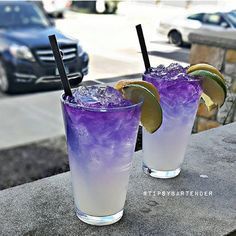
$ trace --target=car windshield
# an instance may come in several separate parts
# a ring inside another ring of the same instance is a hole
[[[18,3],[11,4],[13,3],[7,4],[8,3],[1,4],[0,2],[0,28],[6,28],[27,27],[33,27],[31,26],[45,27],[49,25],[49,23],[46,17],[41,10],[36,4],[24,3],[26,4],[16,4]]]
[[[236,11],[231,11],[233,12],[229,12],[227,15],[230,21],[236,29]]]

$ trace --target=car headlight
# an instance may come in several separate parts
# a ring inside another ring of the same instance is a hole
[[[30,61],[35,61],[35,59],[32,53],[28,47],[26,46],[25,46],[15,45],[15,44],[10,46],[10,53],[15,57],[20,59],[24,59]]]
[[[78,42],[77,44],[77,54],[79,57],[83,55],[84,53],[84,52],[80,44]]]

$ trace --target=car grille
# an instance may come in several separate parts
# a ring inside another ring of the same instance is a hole
[[[49,48],[45,49],[36,49],[35,51],[36,57],[37,57],[39,61],[46,63],[51,63],[55,61],[52,50]],[[77,57],[77,49],[76,45],[72,45],[74,46],[60,47],[60,49],[63,54],[63,61],[67,61],[72,60]]]

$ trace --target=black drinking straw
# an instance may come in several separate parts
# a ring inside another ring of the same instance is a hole
[[[63,87],[64,91],[66,96],[68,96],[72,97],[72,94],[70,86],[65,70],[64,64],[62,58],[55,35],[52,35],[48,36],[51,46],[55,60],[56,64],[58,68],[59,73]]]
[[[141,49],[143,59],[146,71],[147,70],[150,68],[150,63],[148,55],[145,41],[143,33],[141,24],[137,25],[136,24],[136,28],[139,41]]]

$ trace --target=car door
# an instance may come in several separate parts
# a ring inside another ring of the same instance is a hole
[[[232,32],[235,36],[235,29],[234,31],[228,22],[221,13],[208,13],[204,15],[201,29],[200,30],[206,35],[213,36],[227,37],[225,38],[232,37]]]
[[[202,28],[201,30],[205,31],[205,33],[209,35],[210,34],[214,32],[222,33],[226,31],[226,30],[229,26],[228,22],[226,21],[222,15],[223,14],[217,13],[208,13],[204,15],[203,19],[203,23]]]

